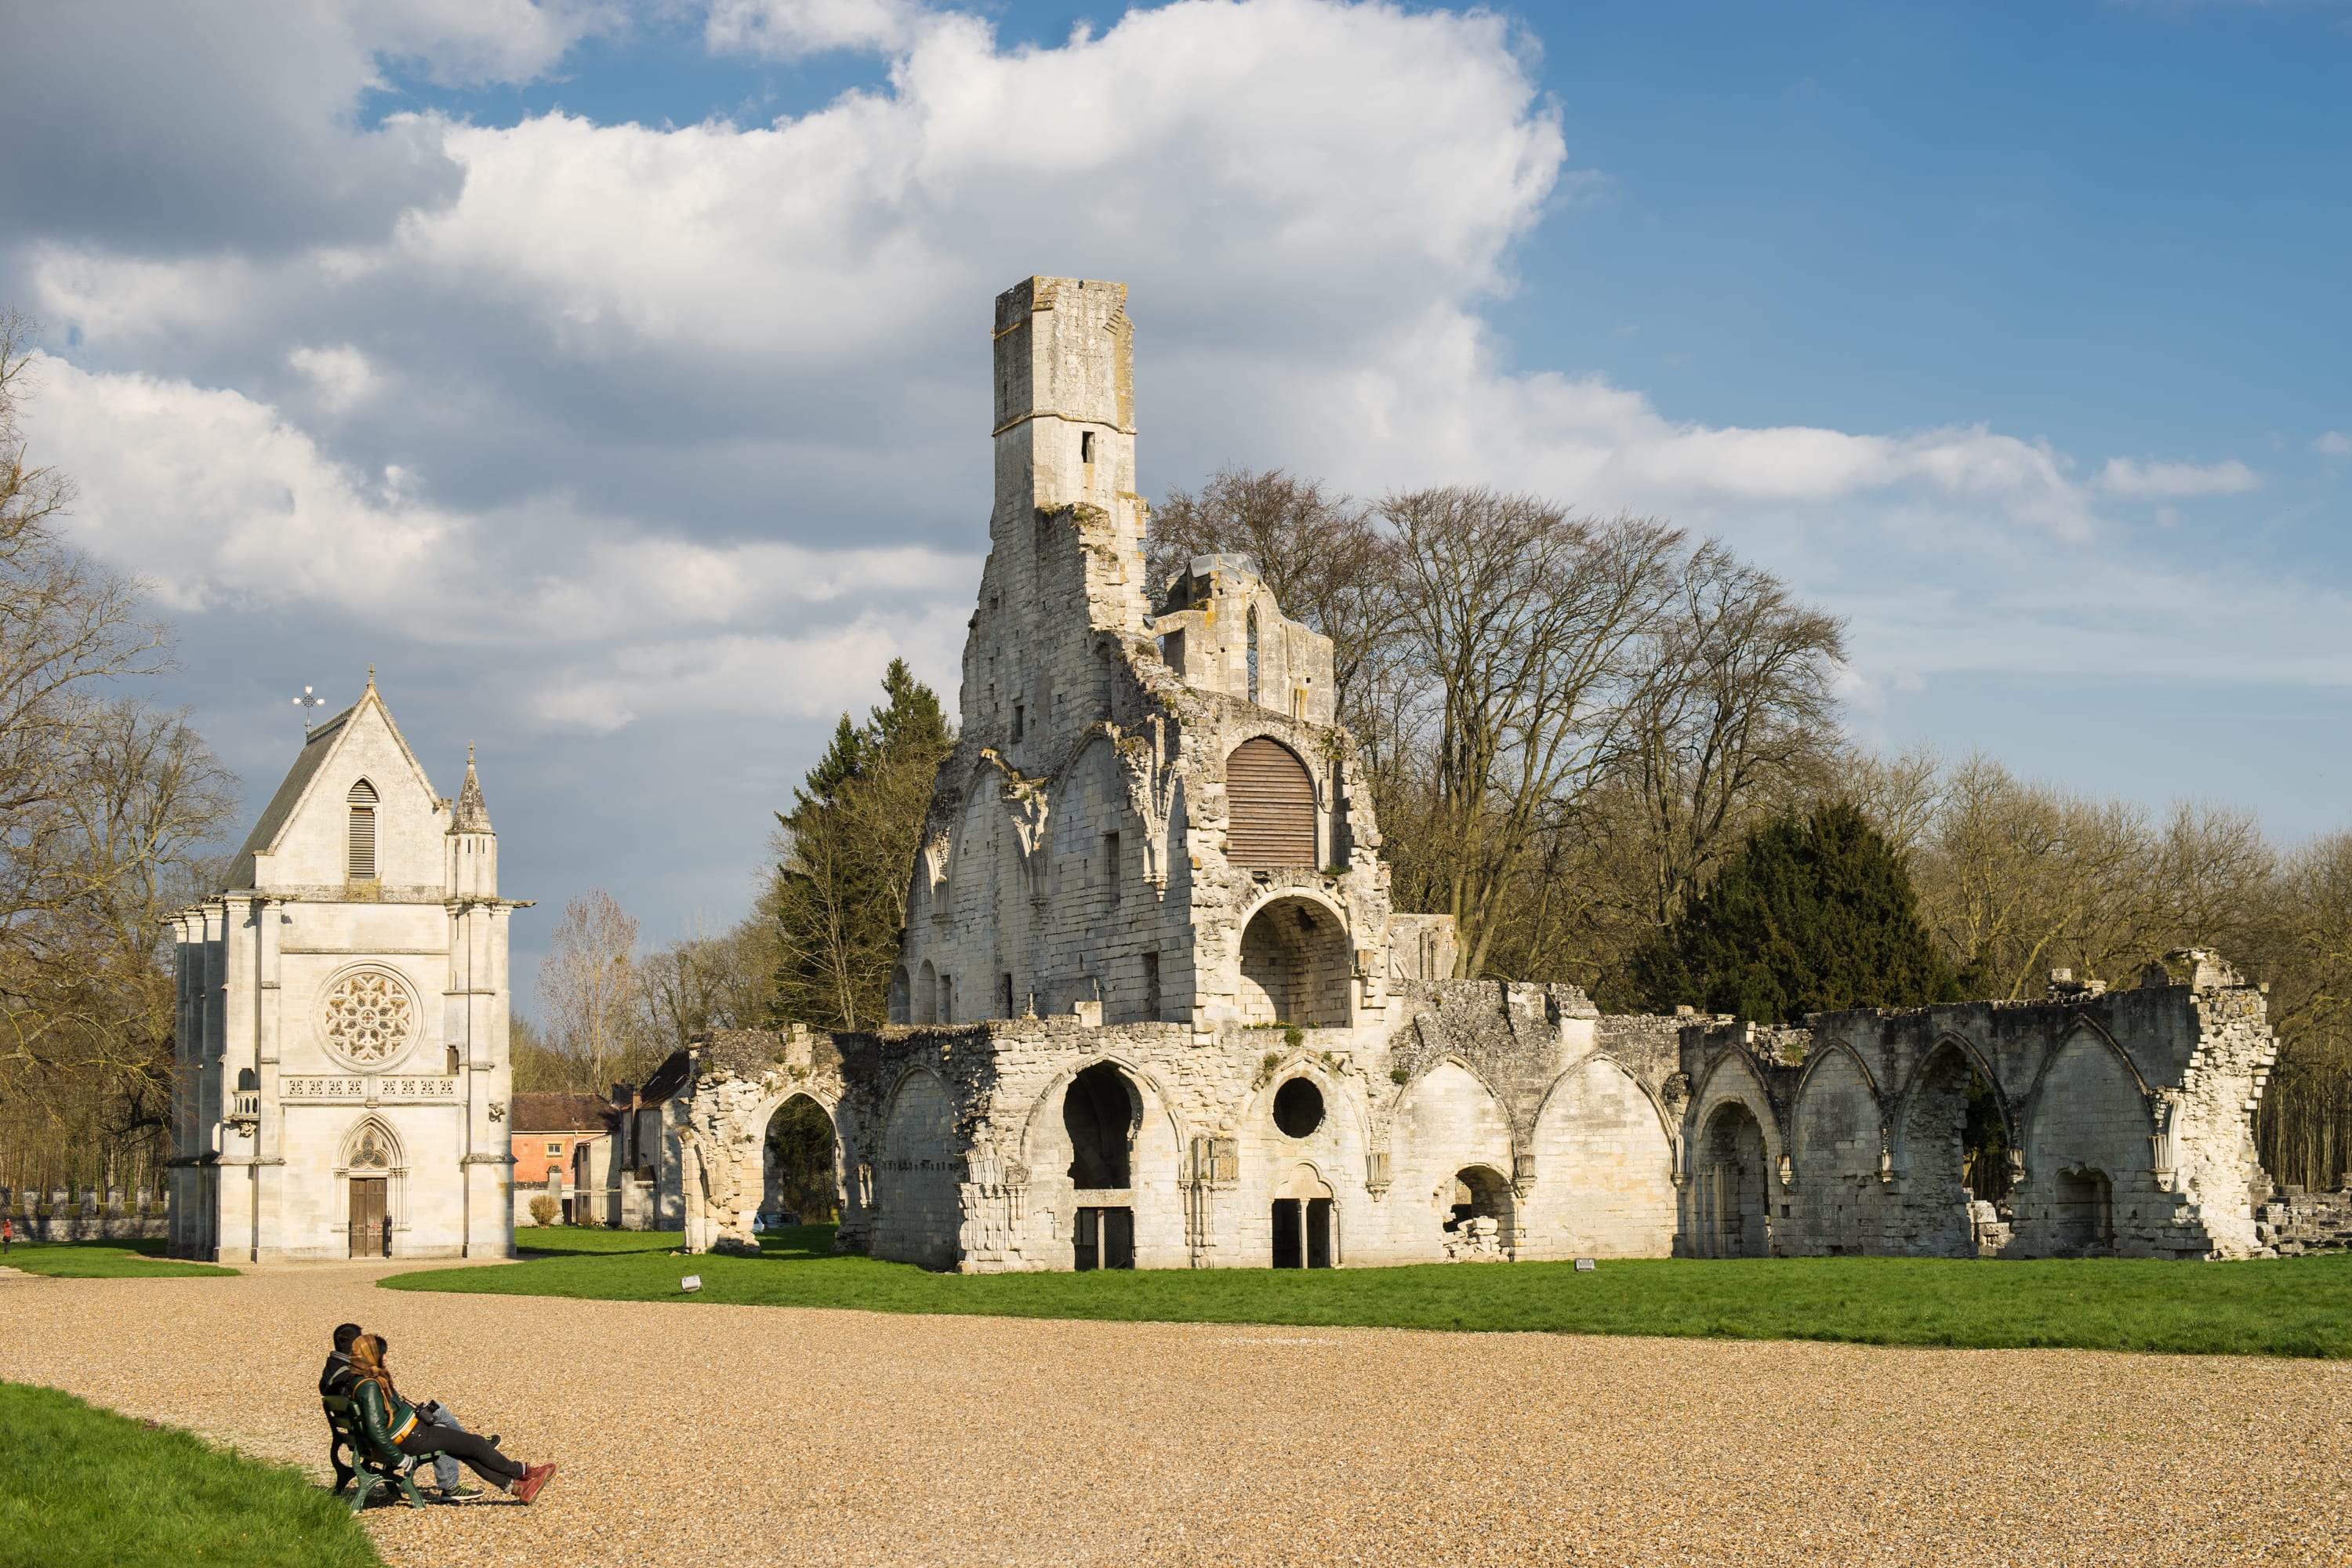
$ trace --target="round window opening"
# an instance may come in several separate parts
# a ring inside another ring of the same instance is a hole
[[[1323,1097],[1315,1084],[1305,1078],[1295,1078],[1284,1083],[1276,1094],[1273,1110],[1275,1123],[1284,1134],[1295,1139],[1303,1139],[1313,1133],[1321,1125],[1325,1111]]]

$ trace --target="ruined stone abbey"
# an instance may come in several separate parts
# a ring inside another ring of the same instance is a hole
[[[1823,1015],[1787,1030],[1698,1016],[1601,1016],[1574,986],[1454,981],[1449,921],[1391,911],[1379,828],[1348,732],[1335,721],[1329,641],[1286,617],[1244,558],[1202,556],[1166,582],[1145,578],[1129,320],[1122,285],[1037,278],[996,300],[992,538],[962,664],[961,739],[941,771],[916,861],[889,1027],[869,1035],[732,1034],[704,1043],[692,1088],[661,1108],[665,1195],[695,1248],[751,1245],[754,1219],[776,1209],[761,1140],[779,1108],[806,1096],[834,1121],[845,1245],[941,1269],[1333,1266],[1481,1259],[1812,1254],[2245,1256],[2262,1249],[2253,1207],[2268,1196],[2249,1125],[2275,1050],[2260,992],[2201,951],[2153,964],[2129,991],[2054,982],[2047,1000]],[[1970,1100],[2006,1134],[2006,1170],[1964,1171]]]

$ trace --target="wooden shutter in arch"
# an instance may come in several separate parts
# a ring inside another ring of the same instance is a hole
[[[1315,792],[1307,770],[1294,752],[1277,742],[1259,736],[1242,744],[1227,758],[1226,777],[1230,822],[1227,858],[1235,864],[1253,870],[1314,866],[1316,854]]]
[[[353,785],[347,798],[350,805],[347,876],[352,879],[373,879],[376,876],[376,812],[377,794],[364,779]]]

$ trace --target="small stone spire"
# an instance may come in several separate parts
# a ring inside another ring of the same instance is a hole
[[[461,793],[456,805],[450,832],[491,834],[493,830],[477,774],[473,743],[469,742],[467,762]]]

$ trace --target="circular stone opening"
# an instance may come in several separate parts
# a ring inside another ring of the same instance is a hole
[[[1285,1134],[1295,1139],[1305,1139],[1318,1128],[1324,1117],[1324,1101],[1320,1091],[1313,1082],[1304,1078],[1295,1078],[1282,1084],[1274,1100],[1273,1113],[1276,1126]]]

